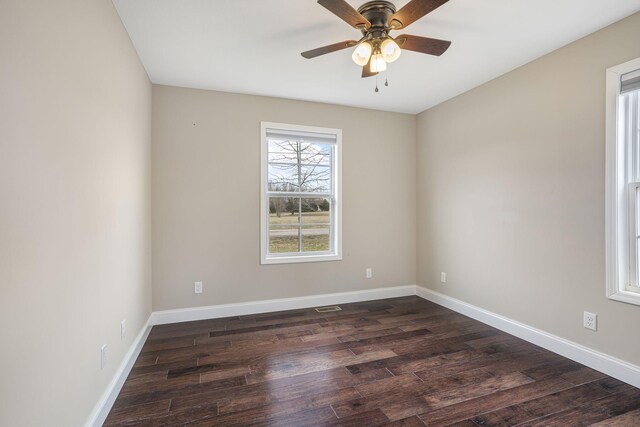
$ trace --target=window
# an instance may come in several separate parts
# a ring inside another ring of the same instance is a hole
[[[262,122],[261,127],[261,264],[341,260],[341,193],[340,188],[341,130]]]
[[[640,58],[607,70],[606,165],[606,240],[607,294],[609,298],[621,301],[640,305]]]

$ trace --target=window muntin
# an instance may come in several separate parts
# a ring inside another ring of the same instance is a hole
[[[341,132],[337,130],[268,123],[262,123],[262,221],[261,256],[263,264],[276,263],[334,260],[340,259],[340,222],[339,169]]]

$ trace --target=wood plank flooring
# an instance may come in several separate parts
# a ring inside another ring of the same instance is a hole
[[[321,314],[310,309],[156,326],[152,330],[104,425],[176,426],[406,426],[453,426],[464,427],[493,426],[640,426],[640,390],[629,385],[449,310],[416,297],[392,299],[341,305],[342,311]]]

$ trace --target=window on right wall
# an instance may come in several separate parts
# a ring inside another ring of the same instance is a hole
[[[640,58],[607,69],[606,142],[606,251],[607,296],[612,299],[640,305]]]

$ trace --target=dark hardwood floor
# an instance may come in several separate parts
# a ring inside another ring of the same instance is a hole
[[[449,310],[416,297],[392,299],[341,305],[343,311],[320,314],[310,309],[166,325],[154,327],[104,425],[172,426],[177,425],[202,426],[438,426],[453,425],[461,427],[494,426],[640,426],[640,390],[622,382]]]

